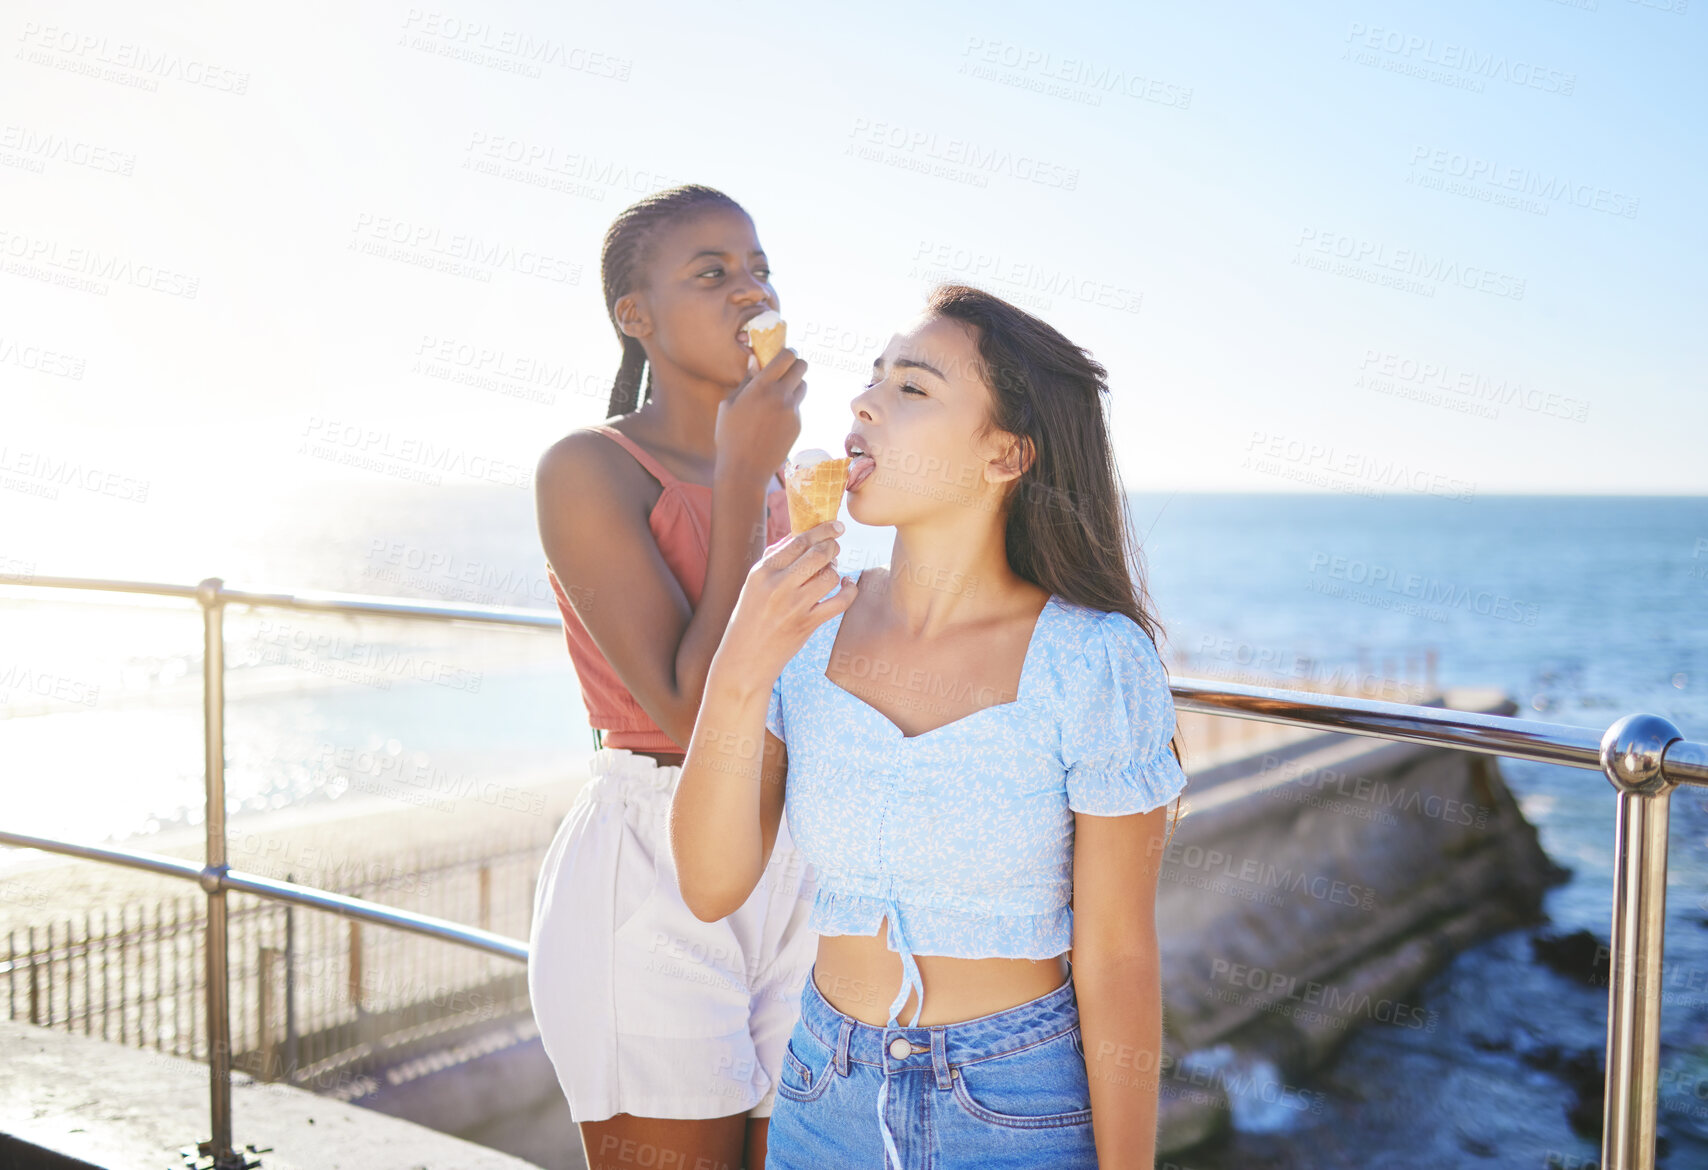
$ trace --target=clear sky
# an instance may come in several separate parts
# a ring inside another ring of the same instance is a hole
[[[940,278],[977,282],[1040,314],[1106,363],[1123,480],[1132,491],[1341,491],[1386,480],[1390,493],[1700,493],[1707,489],[1703,182],[1708,143],[1708,7],[1695,0],[1525,0],[1281,5],[869,3],[839,12],[802,4],[303,4],[284,9],[182,4],[55,4],[22,0],[0,16],[0,512],[41,523],[86,510],[146,531],[194,514],[199,498],[234,512],[324,477],[394,485],[433,464],[448,482],[530,475],[539,452],[568,429],[601,419],[619,354],[599,293],[599,237],[618,210],[653,188],[691,180],[723,188],[754,215],[797,350],[812,363],[801,445],[835,446],[869,362]]]

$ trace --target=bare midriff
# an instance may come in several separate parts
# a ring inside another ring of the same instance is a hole
[[[914,955],[926,995],[918,1026],[956,1023],[1003,1011],[1048,994],[1067,982],[1067,953],[1048,959],[978,958]],[[886,942],[887,921],[881,921],[873,936],[827,935],[819,937],[812,978],[821,995],[833,1008],[859,1021],[879,1027],[888,1026],[888,1011],[904,980],[901,958]],[[913,989],[895,1018],[903,1025],[910,1025],[918,997]]]

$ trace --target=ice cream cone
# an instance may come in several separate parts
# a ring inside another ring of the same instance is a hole
[[[745,327],[751,347],[760,366],[766,365],[785,345],[786,323],[777,312],[768,309],[749,321]]]
[[[847,457],[830,458],[827,453],[815,449],[801,453],[792,463],[784,479],[792,533],[803,532],[823,522],[835,519],[838,514],[851,460]]]

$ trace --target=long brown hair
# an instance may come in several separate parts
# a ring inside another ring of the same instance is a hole
[[[601,258],[601,277],[608,315],[622,347],[622,357],[610,395],[607,418],[634,411],[639,403],[642,366],[648,366],[642,341],[624,334],[616,322],[615,305],[621,296],[644,290],[646,272],[659,229],[710,208],[723,207],[746,212],[735,200],[715,188],[694,184],[686,184],[654,192],[623,210],[610,224],[604,235]],[[651,367],[647,368],[646,388],[648,399],[652,388]]]
[[[1033,456],[1025,472],[1011,485],[1006,500],[1005,545],[1009,567],[1020,577],[1083,607],[1126,615],[1158,645],[1165,635],[1148,595],[1143,547],[1127,521],[1119,475],[1101,401],[1109,392],[1106,369],[1050,325],[987,291],[961,284],[941,284],[927,296],[927,311],[974,326],[981,374],[994,397],[984,434],[1000,430],[1030,441]],[[1182,760],[1178,724],[1168,744],[1177,762]],[[1177,804],[1168,837],[1179,818]]]

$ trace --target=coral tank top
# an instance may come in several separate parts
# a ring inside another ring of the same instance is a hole
[[[547,574],[561,614],[569,654],[576,671],[591,727],[602,730],[602,746],[652,752],[680,752],[686,749],[662,731],[628,690],[601,652],[577,615],[567,592],[547,561]],[[693,607],[698,605],[703,589],[709,554],[712,495],[710,486],[680,480],[628,437],[610,426],[596,425],[589,429],[605,434],[625,448],[664,488],[649,515],[649,525],[663,558]],[[768,545],[790,534],[785,490],[778,477],[766,495]]]

